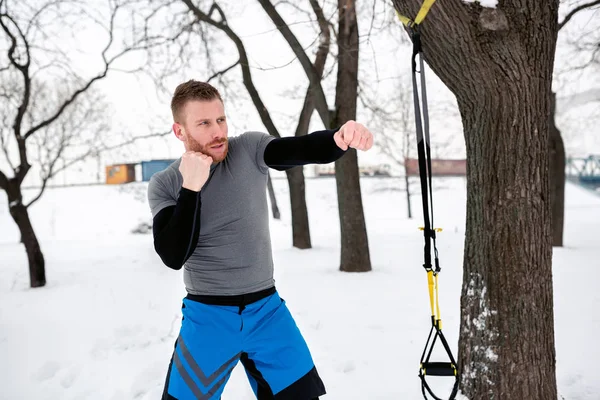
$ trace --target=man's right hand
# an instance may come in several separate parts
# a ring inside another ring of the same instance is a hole
[[[213,161],[212,157],[206,155],[200,152],[189,151],[183,154],[179,168],[183,178],[183,187],[189,190],[199,192],[208,179],[210,171],[210,167]]]

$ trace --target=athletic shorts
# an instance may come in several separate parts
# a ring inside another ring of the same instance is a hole
[[[296,400],[311,400],[325,394],[325,388],[314,364],[309,350],[283,299],[272,289],[246,295],[217,297],[188,295],[183,301],[183,320],[169,367],[162,400],[187,400],[191,399],[218,400],[235,366],[241,361],[257,399]]]

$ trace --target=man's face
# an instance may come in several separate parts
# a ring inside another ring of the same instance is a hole
[[[228,148],[228,129],[223,104],[218,98],[210,101],[191,101],[187,102],[181,116],[183,123],[173,123],[173,130],[175,134],[184,144],[186,151],[193,151],[203,153],[211,157],[215,163],[224,160],[227,154]]]

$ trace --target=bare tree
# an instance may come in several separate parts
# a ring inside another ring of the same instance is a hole
[[[404,78],[400,77],[394,85],[396,89],[394,94],[388,102],[379,105],[375,97],[370,95],[367,87],[363,88],[359,94],[359,98],[364,108],[369,112],[369,126],[378,133],[377,147],[391,162],[404,169],[404,178],[407,206],[407,218],[412,219],[410,173],[408,161],[416,148],[415,141],[413,106],[411,98],[412,94],[408,81]]]
[[[549,145],[550,157],[549,168],[552,232],[552,246],[563,247],[564,217],[564,208],[566,155],[564,141],[557,124],[556,92],[552,92],[551,97],[551,111],[549,121],[550,126]],[[573,57],[579,59],[569,69],[573,71],[579,71],[600,64],[600,35],[597,24],[590,32],[578,32],[571,44],[576,50],[579,57]],[[583,3],[568,1],[561,4],[569,9],[558,25],[559,34],[563,32],[576,15],[582,12],[600,10],[600,0],[594,0]],[[585,55],[582,59],[581,55]]]
[[[309,59],[297,38],[269,0],[258,0],[296,56],[308,78],[315,97],[315,106],[324,125],[330,128],[340,127],[346,121],[356,119],[358,79],[359,36],[356,9],[353,1],[338,2],[338,29],[336,35],[338,46],[337,64],[338,68],[336,91],[335,109],[330,112],[321,83],[321,76]],[[340,270],[350,272],[371,271],[369,248],[363,209],[356,151],[350,148],[347,154],[335,164],[338,205],[341,233],[341,253]]]
[[[329,22],[320,6],[316,0],[308,0],[319,25],[319,45],[314,63],[310,62],[302,46],[274,7],[269,1],[259,0],[260,4],[281,32],[288,43],[293,47],[295,52],[301,52],[306,56],[301,59],[303,66],[312,70],[314,74],[309,77],[309,86],[306,93],[303,105],[298,121],[295,136],[302,136],[308,133],[311,118],[317,104],[321,118],[329,118],[329,113],[323,89],[321,87],[322,80],[331,42]],[[308,216],[305,200],[305,184],[303,168],[294,168],[287,171],[293,210],[295,209],[297,217],[293,222],[294,234],[294,243],[301,243],[305,249],[312,247],[310,239]]]
[[[552,253],[548,175],[548,155],[550,99],[558,25],[558,1],[506,0],[491,8],[458,0],[435,3],[419,28],[425,60],[432,70],[456,96],[462,119],[467,151],[467,212],[458,363],[461,374],[460,390],[468,398],[509,398],[551,400],[557,398],[552,279]],[[400,14],[414,18],[422,4],[421,0],[393,0]]]
[[[28,259],[31,287],[45,286],[46,281],[44,256],[29,217],[28,208],[43,195],[48,180],[58,172],[99,151],[91,145],[98,132],[104,128],[100,107],[93,89],[95,83],[105,78],[118,60],[139,48],[138,43],[116,45],[116,26],[122,5],[111,1],[107,2],[107,10],[91,9],[78,1],[60,0],[38,2],[34,5],[0,0],[0,49],[8,56],[0,63],[2,112],[0,122],[1,147],[9,168],[6,172],[0,170],[0,186],[7,194],[10,214],[19,228]],[[93,75],[85,77],[75,71],[71,63],[74,59],[68,47],[52,43],[48,38],[58,31],[74,34],[85,26],[93,26],[103,30],[106,37],[106,46],[99,51],[101,61]],[[28,203],[23,199],[22,184],[36,161],[40,172],[41,188],[37,195]],[[104,23],[99,19],[103,11],[108,11],[108,21]],[[84,134],[80,132],[86,128],[90,130]]]
[[[336,177],[341,228],[341,238],[342,244],[340,270],[350,272],[363,272],[372,270],[361,193],[356,149],[348,149],[347,154],[336,162]],[[338,126],[346,121],[356,119],[358,91],[359,49],[359,40],[356,4],[354,0],[338,0],[338,68],[335,103],[335,113],[332,122],[332,126]]]

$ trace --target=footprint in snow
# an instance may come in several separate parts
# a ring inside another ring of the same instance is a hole
[[[74,366],[65,370],[61,377],[60,382],[61,386],[66,389],[71,387],[75,381],[79,374],[81,370],[81,368]]]
[[[356,368],[355,364],[352,362],[348,362],[343,366],[342,371],[344,373],[349,373],[355,370]]]
[[[60,368],[60,364],[55,361],[48,361],[38,369],[34,375],[34,377],[37,381],[41,381],[48,380],[54,377]]]

